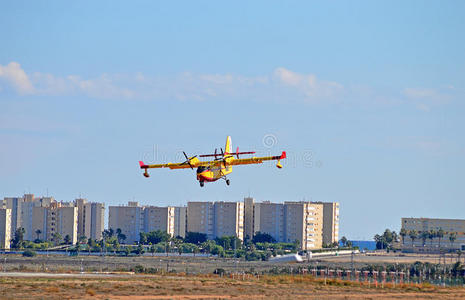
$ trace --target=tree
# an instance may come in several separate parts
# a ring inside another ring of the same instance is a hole
[[[353,242],[351,241],[347,241],[346,243],[347,247],[352,248],[353,244]]]
[[[449,233],[449,239],[451,246],[451,248],[453,248],[453,244],[455,241],[457,237],[457,232],[451,232],[453,233]]]
[[[441,228],[436,232],[436,236],[438,237],[439,244],[439,248],[441,248],[441,239],[444,237],[445,233],[443,229]]]
[[[71,238],[69,234],[67,234],[64,239],[64,243],[67,245],[71,244]]]
[[[413,249],[414,241],[418,236],[418,234],[416,230],[410,230],[409,233],[409,237],[411,238],[412,242],[412,247]]]
[[[346,245],[348,240],[347,239],[344,235],[340,240],[340,242],[344,248]]]
[[[376,243],[376,249],[383,249],[387,248],[387,243],[385,237],[382,235],[377,234],[374,236],[374,240]]]
[[[218,245],[214,245],[211,250],[210,253],[210,254],[214,255],[218,255],[218,257],[223,257],[224,255],[224,251],[223,247]]]
[[[119,243],[124,243],[124,242],[126,239],[127,238],[125,234],[121,233],[119,237],[119,239],[122,241]]]
[[[375,235],[374,239],[376,243],[376,248],[379,249],[387,249],[391,247],[392,242],[394,242],[398,240],[397,232],[386,229],[382,235]]]
[[[207,241],[207,236],[205,233],[193,232],[187,232],[184,241],[187,243],[197,244],[198,245],[203,243]]]
[[[119,228],[117,228],[116,231],[116,237],[118,241],[118,243],[122,244],[126,238],[126,235],[121,232],[123,231]]]
[[[275,243],[276,241],[270,234],[266,233],[261,233],[259,230],[253,237],[252,241],[254,244],[258,243],[262,243],[266,242],[271,243]]]
[[[139,233],[140,237],[139,240],[139,244],[147,244],[147,234],[143,232],[141,232]]]
[[[114,250],[115,254],[118,250],[119,252],[120,245],[117,239],[113,239],[112,242],[112,246]]]
[[[39,229],[38,228],[35,232],[37,236],[37,240],[40,240],[40,234],[43,232]]]
[[[216,244],[215,242],[211,240],[208,240],[206,241],[201,244],[201,248],[203,249],[203,252],[210,253],[211,253],[212,249],[216,246]]]
[[[80,252],[80,247],[81,247],[80,245],[80,241],[78,240],[75,245],[75,250],[78,257]]]
[[[78,243],[80,244],[84,244],[87,240],[87,237],[85,236],[80,236],[78,239]]]
[[[94,247],[95,247],[96,244],[94,240],[90,238],[89,238],[87,242],[87,245],[89,254],[91,253],[91,249]]]
[[[144,234],[146,235],[146,240],[144,244],[150,243],[155,244],[157,244],[161,242],[166,242],[170,240],[171,236],[170,234],[169,234],[165,231],[158,230],[156,231],[152,231],[148,233]]]
[[[392,231],[392,241],[389,243],[392,244],[392,242],[397,242],[399,241],[398,234],[394,231]]]
[[[182,253],[182,249],[181,245],[183,244],[183,240],[176,238],[172,238],[171,241],[173,243],[177,250],[180,256]]]
[[[383,237],[387,245],[385,246],[390,246],[391,243],[396,240],[397,236],[398,235],[394,232],[396,231],[391,231],[388,229],[387,228],[383,234]]]
[[[402,241],[402,245],[404,245],[404,241],[405,237],[408,233],[406,229],[405,228],[401,228],[400,232],[399,233],[400,237],[401,236]]]
[[[420,234],[420,238],[421,238],[423,243],[423,247],[424,247],[426,243],[426,239],[430,238],[429,237],[429,232],[427,231],[422,231]]]
[[[60,233],[56,232],[52,234],[52,241],[54,242],[55,246],[59,245],[60,244],[62,239],[62,235]]]
[[[436,230],[435,232],[432,228],[428,233],[428,239],[430,239],[430,248],[432,248],[433,239],[436,237]]]
[[[16,229],[14,237],[11,241],[11,247],[14,248],[19,249],[23,248],[24,242],[23,238],[24,240],[25,229],[21,227]]]
[[[200,252],[199,251],[199,247],[197,245],[193,245],[192,250],[192,252],[195,258],[196,253]]]
[[[242,243],[240,239],[235,236],[224,236],[220,237],[217,237],[215,240],[216,243],[224,248],[224,250],[229,250],[240,249],[242,245]]]
[[[136,249],[136,254],[141,255],[145,253],[145,249],[143,245],[141,244],[140,243]]]

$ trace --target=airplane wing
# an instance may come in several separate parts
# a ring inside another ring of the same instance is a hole
[[[286,157],[286,153],[284,150],[280,156],[256,157],[255,157],[240,159],[235,159],[229,163],[227,164],[232,165],[237,165],[254,164],[258,164],[264,162],[262,161],[275,160],[285,159]]]
[[[213,166],[217,164],[221,164],[221,161],[191,161],[191,162],[190,166],[187,162],[181,163],[176,163],[156,164],[145,164],[141,161],[139,161],[140,167],[141,169],[156,168],[182,169],[191,168],[195,168],[201,166]]]

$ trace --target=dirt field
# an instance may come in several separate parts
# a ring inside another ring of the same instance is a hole
[[[402,299],[406,298],[421,299],[465,299],[465,288],[440,288],[427,285],[398,285],[394,287],[388,284],[376,287],[355,283],[332,280],[323,281],[307,275],[264,276],[241,279],[226,278],[210,275],[196,276],[179,275],[175,276],[111,275],[100,276],[92,275],[85,276],[78,274],[56,274],[52,276],[43,276],[37,277],[33,274],[27,274],[32,277],[25,277],[7,273],[0,277],[0,294],[2,299],[133,299],[228,299],[232,298],[241,299],[262,299],[266,298],[295,299]]]

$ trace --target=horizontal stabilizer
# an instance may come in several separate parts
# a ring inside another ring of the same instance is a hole
[[[217,156],[221,157],[223,155],[219,154],[206,154],[202,155],[199,155],[199,157],[212,157]],[[233,155],[242,154],[253,154],[257,152],[239,152],[237,153],[225,153],[226,155],[235,154]]]

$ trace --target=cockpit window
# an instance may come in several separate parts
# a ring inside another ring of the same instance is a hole
[[[197,173],[201,173],[208,169],[208,167],[204,166],[199,166],[197,169]]]

